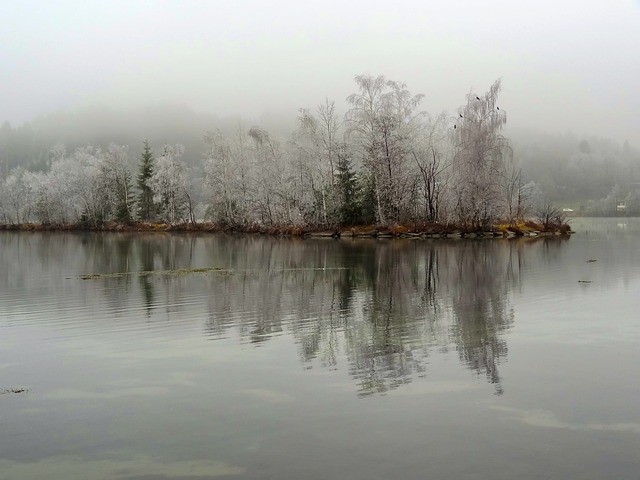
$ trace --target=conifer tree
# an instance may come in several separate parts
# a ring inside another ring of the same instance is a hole
[[[338,154],[337,169],[336,176],[339,195],[339,220],[341,225],[353,225],[360,222],[362,215],[362,210],[358,199],[359,191],[356,174],[353,170],[350,154],[343,145]]]
[[[154,209],[153,194],[152,190],[147,183],[152,176],[154,172],[153,164],[154,158],[149,142],[145,140],[140,158],[139,173],[137,179],[137,185],[140,192],[138,202],[138,220],[147,221],[151,220],[154,215]]]

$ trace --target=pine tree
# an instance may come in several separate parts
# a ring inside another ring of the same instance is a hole
[[[140,162],[139,173],[137,179],[137,185],[140,192],[138,202],[138,219],[144,221],[149,221],[154,215],[153,193],[147,182],[152,176],[154,172],[153,164],[154,162],[154,157],[149,142],[145,140],[140,158]]]
[[[374,176],[369,172],[360,172],[357,178],[358,192],[358,205],[360,216],[360,223],[365,224],[369,224],[374,223],[377,219],[377,212],[376,185]]]
[[[362,210],[358,200],[359,190],[356,175],[352,168],[351,159],[349,154],[343,146],[338,155],[336,178],[337,178],[337,185],[339,193],[339,219],[341,225],[353,225],[361,222]]]

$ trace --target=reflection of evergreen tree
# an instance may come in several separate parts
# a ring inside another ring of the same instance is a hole
[[[81,244],[85,249],[83,256],[86,264],[83,270],[87,272],[112,273],[126,273],[130,272],[131,259],[132,235],[119,233],[110,233],[88,232],[79,234],[82,239]],[[106,298],[114,310],[118,310],[122,305],[126,303],[131,285],[131,277],[127,275],[121,275],[114,277],[105,277],[101,283]]]
[[[236,327],[244,341],[260,344],[287,328],[298,342],[301,361],[308,367],[315,365],[337,369],[341,354],[346,354],[349,371],[358,384],[360,395],[382,393],[426,375],[426,365],[432,349],[445,350],[452,341],[463,364],[486,376],[500,392],[499,360],[507,353],[506,343],[501,336],[513,319],[508,307],[508,288],[505,283],[519,267],[508,262],[510,244],[506,242],[380,242],[368,239],[345,242],[304,241],[296,242],[250,237],[216,242],[217,256],[226,259],[225,267],[246,273],[207,279],[211,300],[207,328],[210,334],[221,335],[227,328]],[[234,320],[236,312],[243,312]]]
[[[256,237],[222,238],[213,243],[215,250],[209,254],[218,259],[220,266],[234,270],[234,275],[205,277],[210,300],[207,330],[209,334],[219,336],[232,327],[248,343],[260,344],[287,329],[297,341],[301,361],[307,367],[340,368],[340,356],[346,355],[349,372],[359,386],[359,395],[383,393],[427,375],[427,361],[433,349],[444,351],[453,343],[463,364],[483,375],[501,391],[498,367],[501,358],[507,354],[507,347],[502,335],[512,322],[513,315],[508,306],[508,286],[505,282],[519,278],[518,264],[508,260],[513,255],[509,242],[419,242],[405,241],[381,242],[367,239],[339,242],[315,241],[294,241]]]
[[[138,252],[140,265],[138,269],[142,272],[151,272],[154,268],[154,253],[153,244],[148,237],[142,237],[138,243]],[[146,275],[140,275],[138,279],[147,313],[147,317],[151,315],[151,311],[154,303],[154,287],[150,276]]]
[[[340,313],[345,320],[331,325],[343,330],[350,372],[358,382],[361,395],[385,392],[426,374],[427,359],[433,346],[445,350],[452,339],[464,364],[487,377],[500,394],[499,360],[507,353],[506,341],[500,336],[512,322],[513,314],[508,307],[508,287],[505,283],[510,274],[507,268],[506,243],[427,243],[363,241],[348,243],[340,249],[345,253],[339,263],[348,267],[335,276],[334,288],[338,293]],[[322,350],[321,339],[335,336],[322,332],[320,320],[315,325],[304,328],[306,336],[299,336],[304,345],[301,355],[306,362],[313,361],[317,352]]]
[[[485,241],[380,241],[364,239],[337,241],[280,239],[275,237],[175,234],[110,234],[90,233],[22,236],[24,242],[38,242],[31,258],[5,259],[12,276],[0,275],[0,280],[20,283],[19,263],[37,262],[40,268],[55,264],[56,252],[73,252],[64,257],[77,273],[131,273],[131,275],[106,276],[87,285],[107,299],[113,312],[124,312],[134,301],[127,291],[137,281],[142,294],[134,300],[146,307],[146,315],[155,318],[165,314],[153,308],[158,304],[166,305],[166,320],[195,321],[205,318],[205,334],[217,337],[234,334],[244,343],[261,345],[285,331],[297,343],[299,359],[305,368],[319,367],[347,369],[361,396],[387,392],[427,375],[429,357],[454,347],[461,364],[490,382],[501,392],[500,364],[508,352],[504,334],[514,321],[508,298],[513,287],[521,284],[525,260],[534,251],[540,256],[534,265],[552,257],[561,244],[539,240],[535,242]],[[187,275],[135,275],[140,272],[217,266],[222,272]],[[180,311],[188,312],[191,317],[176,315]],[[14,234],[3,235],[9,243]]]

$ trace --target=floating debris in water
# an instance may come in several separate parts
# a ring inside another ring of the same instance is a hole
[[[223,275],[239,274],[244,275],[260,272],[257,270],[243,270],[239,271],[217,267],[206,267],[204,268],[190,268],[171,270],[143,271],[137,272],[123,272],[92,274],[84,274],[77,277],[83,280],[101,279],[108,278],[120,278],[129,276],[140,277],[144,277],[154,275],[177,276],[186,275],[196,273],[217,273]],[[283,268],[270,271],[283,272],[312,271],[347,270],[347,267],[313,267],[303,268]],[[72,277],[66,277],[67,279]]]
[[[119,278],[129,276],[143,277],[153,275],[173,275],[171,276],[185,275],[195,273],[206,273],[213,272],[225,274],[231,273],[231,270],[218,267],[208,267],[204,268],[194,268],[170,270],[144,271],[136,272],[120,272],[96,274],[86,274],[78,276],[81,280],[86,280],[108,278]]]
[[[24,388],[10,388],[8,389],[0,389],[0,394],[15,394],[26,393],[28,390]]]

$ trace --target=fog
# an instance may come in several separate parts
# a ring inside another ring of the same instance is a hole
[[[0,32],[0,119],[15,126],[55,111],[101,106],[129,108],[170,103],[185,105],[199,112],[223,117],[237,115],[255,119],[280,117],[294,119],[299,107],[314,107],[328,97],[342,109],[345,97],[354,91],[353,76],[368,73],[406,82],[412,92],[426,94],[422,106],[427,112],[455,111],[470,90],[485,91],[495,79],[502,78],[501,106],[509,112],[509,127],[536,128],[551,132],[573,132],[640,144],[637,114],[640,109],[640,97],[637,93],[640,65],[634,58],[640,47],[640,3],[636,1],[601,2],[555,1],[518,2],[502,1],[356,1],[348,2],[238,1],[230,2],[164,1],[108,2],[64,1],[49,2],[0,0],[3,22]]]

